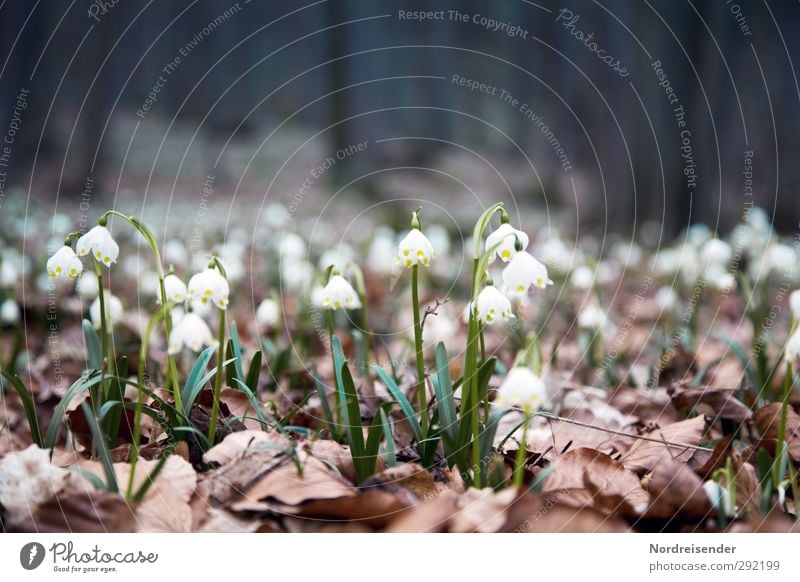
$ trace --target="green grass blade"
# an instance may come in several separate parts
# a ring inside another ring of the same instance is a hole
[[[41,448],[44,446],[35,403],[31,394],[25,387],[17,376],[11,374],[5,370],[0,370],[1,377],[6,379],[14,389],[23,404],[23,408],[26,416],[34,443]],[[0,380],[0,391],[2,391],[2,383]]]

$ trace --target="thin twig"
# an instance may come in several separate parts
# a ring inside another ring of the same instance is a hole
[[[596,426],[569,418],[561,417],[551,413],[539,411],[531,414],[551,420],[562,422],[627,438],[652,442],[665,445],[668,447],[691,449],[696,451],[713,452],[712,448],[684,443],[679,443],[667,441],[662,434],[660,439],[628,433],[622,431]],[[524,412],[523,408],[511,407],[510,410],[514,410],[520,412]],[[460,402],[461,398],[454,398]]]
[[[425,311],[422,318],[420,326],[424,329],[424,327],[426,320],[429,315],[438,315],[437,310],[442,306],[450,301],[449,297],[442,300],[436,298],[434,306],[426,306]]]

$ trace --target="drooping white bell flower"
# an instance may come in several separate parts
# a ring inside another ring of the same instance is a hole
[[[84,274],[77,279],[76,290],[79,296],[85,299],[93,299],[97,297],[99,292],[99,284],[97,278],[92,274]]]
[[[274,299],[266,298],[259,305],[256,310],[256,320],[258,324],[265,327],[274,328],[280,322],[280,305]]]
[[[188,290],[186,285],[176,274],[168,274],[164,279],[164,287],[167,301],[170,303],[177,304],[183,303],[188,298]],[[159,291],[158,296],[158,303],[161,304],[161,296]]]
[[[704,279],[708,286],[722,293],[728,293],[735,288],[736,282],[734,275],[728,271],[722,264],[714,263],[707,266],[703,275]]]
[[[281,277],[280,281],[281,287],[293,292],[306,291],[310,285],[313,278],[313,266],[304,259],[300,259],[293,262],[282,260],[280,267]]]
[[[190,254],[185,244],[180,239],[171,239],[164,244],[163,251],[164,261],[168,264],[172,264],[180,266],[184,266],[188,265],[190,258]]]
[[[123,319],[124,309],[120,300],[115,296],[107,292],[104,297],[105,302],[106,322],[109,327],[112,327]],[[90,318],[96,329],[100,329],[102,321],[100,309],[100,300],[98,296],[92,304],[89,309]]]
[[[792,292],[789,297],[789,302],[790,308],[795,318],[800,318],[800,289],[799,289]]]
[[[680,299],[676,291],[672,287],[666,286],[658,290],[655,295],[655,302],[662,311],[671,312],[676,310],[679,305]]]
[[[511,369],[497,390],[494,404],[501,409],[505,410],[514,407],[519,407],[527,414],[546,405],[548,398],[547,390],[544,381],[529,368],[519,366]]]
[[[515,254],[503,271],[502,276],[505,291],[510,295],[516,297],[521,297],[525,295],[530,287],[545,288],[553,283],[548,276],[547,268],[540,262],[527,252],[523,251]]]
[[[307,247],[305,241],[300,235],[292,232],[287,232],[280,241],[279,252],[282,259],[288,261],[293,261],[303,259],[307,252]]]
[[[190,279],[188,287],[188,299],[193,302],[198,302],[202,304],[212,303],[220,309],[224,310],[228,307],[230,289],[228,282],[216,268],[208,268],[205,270],[196,274]]]
[[[715,238],[709,240],[703,244],[700,254],[700,257],[704,265],[727,265],[731,260],[733,253],[730,245],[726,241]]]
[[[692,245],[697,248],[701,247],[707,241],[711,238],[712,233],[707,225],[700,223],[695,223],[688,228],[685,232],[685,236],[684,236],[686,243]]]
[[[477,298],[476,305],[476,315],[479,321],[491,325],[500,319],[507,320],[514,317],[510,300],[500,291],[492,285],[487,285],[480,293]]]
[[[413,228],[399,243],[399,247],[397,261],[407,267],[421,264],[425,266],[429,266],[432,259],[436,258],[436,254],[433,245],[425,235],[417,228]]]
[[[486,237],[486,251],[494,250],[489,258],[491,263],[498,257],[504,262],[509,262],[517,253],[517,242],[522,246],[521,250],[525,250],[529,242],[529,238],[527,234],[514,228],[509,223],[504,223],[497,229]]]
[[[782,243],[777,243],[769,246],[767,250],[765,258],[767,268],[770,272],[786,276],[791,279],[796,279],[798,270],[798,256],[793,247]]]
[[[342,308],[353,309],[359,309],[362,305],[356,292],[347,280],[340,275],[333,275],[326,286],[322,289],[322,306],[327,309],[338,309]]]
[[[605,311],[600,306],[593,303],[590,303],[582,308],[578,316],[578,326],[583,329],[588,330],[600,330],[604,328],[608,321],[608,317]]]
[[[65,244],[53,255],[48,259],[46,268],[50,278],[54,280],[63,279],[74,279],[80,276],[83,270],[83,264],[71,247]]]
[[[171,355],[179,354],[184,346],[196,353],[205,347],[214,345],[216,343],[209,327],[205,321],[198,315],[193,312],[185,314],[175,325],[170,333],[168,350]]]
[[[335,248],[326,250],[321,256],[318,262],[319,270],[324,270],[331,266],[342,272],[346,270],[355,257],[355,253],[352,247],[346,243],[341,243]]]
[[[575,269],[570,276],[570,281],[573,287],[579,290],[586,290],[591,289],[594,283],[594,274],[591,268],[585,265],[582,265]]]
[[[716,508],[719,513],[724,514],[729,518],[736,518],[737,511],[731,498],[730,493],[727,488],[712,480],[703,483],[703,489],[711,504]]]
[[[97,261],[106,266],[110,266],[110,264],[116,262],[119,254],[119,246],[114,240],[106,227],[99,225],[93,228],[78,239],[76,247],[78,256],[84,256],[90,254],[95,257]]]
[[[374,272],[386,275],[390,274],[399,269],[396,263],[390,263],[385,258],[392,255],[397,247],[397,243],[394,231],[386,227],[379,227],[375,232],[370,245],[366,261],[367,267]]]
[[[0,322],[11,325],[19,323],[21,311],[18,303],[14,299],[8,298],[0,304]]]
[[[800,329],[792,334],[785,345],[784,352],[787,362],[796,364],[800,358]]]

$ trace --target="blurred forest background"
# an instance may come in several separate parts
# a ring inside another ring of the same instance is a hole
[[[15,188],[34,197],[77,197],[89,177],[99,185],[98,195],[149,190],[153,196],[171,189],[199,192],[206,176],[214,174],[218,193],[233,188],[261,197],[285,160],[312,137],[319,145],[313,154],[292,158],[302,169],[349,144],[370,141],[369,155],[353,156],[328,175],[330,189],[361,176],[362,196],[382,196],[382,189],[369,176],[391,166],[438,166],[445,155],[468,147],[511,176],[515,197],[535,205],[579,209],[582,222],[626,231],[652,218],[674,233],[690,222],[704,221],[724,229],[736,221],[745,203],[744,152],[753,151],[754,202],[766,207],[780,229],[795,229],[800,203],[796,194],[800,174],[797,113],[800,94],[794,63],[800,62],[799,30],[800,8],[796,2],[647,0],[481,1],[394,0],[264,1],[199,0],[179,2],[127,0],[113,2],[6,0],[0,3],[0,102],[5,132],[14,117],[21,89],[30,91],[8,169],[4,196],[11,197]],[[506,89],[542,117],[562,147],[573,169],[566,173],[543,133],[502,99],[452,84],[454,74]],[[398,10],[457,10],[519,25],[528,38],[514,37],[472,22],[445,20],[414,22],[398,19]],[[698,184],[688,189],[681,130],[652,63],[659,61],[686,114]],[[598,45],[626,66],[631,75],[620,77],[571,33],[593,33]],[[288,178],[271,191],[289,202],[301,181]],[[556,20],[562,7],[579,16],[571,30]],[[481,185],[487,197],[505,186],[488,178]],[[160,76],[165,79],[150,109],[142,111]],[[179,64],[165,76],[164,67],[186,52]],[[410,136],[426,139],[379,141]]]

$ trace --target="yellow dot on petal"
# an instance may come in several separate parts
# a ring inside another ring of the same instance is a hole
[[[509,258],[510,256],[510,251],[506,250],[503,250],[501,254],[502,257],[505,258]]]
[[[405,249],[404,248],[403,253],[404,256],[408,256],[410,253],[409,249]]]
[[[525,289],[523,285],[519,285],[518,287],[517,285],[517,291],[521,293],[524,292]]]
[[[57,266],[55,270],[56,274],[61,274],[62,270],[63,269],[59,266],[58,268]]]
[[[334,304],[334,307],[337,309],[341,307],[341,303],[338,301],[337,300]]]
[[[423,262],[425,266],[428,266],[429,264],[429,259],[425,258]]]
[[[412,265],[412,261],[411,259],[407,259],[405,262],[406,266],[410,266]]]
[[[540,278],[538,278],[536,282],[537,286],[543,286],[543,280]]]
[[[425,253],[421,250],[418,250],[417,252],[417,256],[422,257],[424,254]]]
[[[110,262],[110,257],[105,257],[104,259],[104,263],[107,264],[111,263]]]
[[[205,304],[208,302],[208,298],[207,297],[203,297],[202,299],[201,297],[201,301],[204,305]]]

